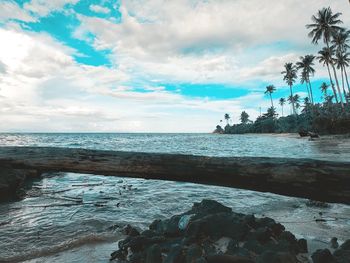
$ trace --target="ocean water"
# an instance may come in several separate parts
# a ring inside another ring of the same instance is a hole
[[[144,230],[154,219],[162,219],[189,209],[194,202],[199,202],[205,198],[214,199],[228,206],[232,207],[234,211],[254,214],[258,216],[269,216],[282,223],[299,237],[306,237],[310,243],[310,250],[320,247],[327,247],[331,237],[336,236],[340,242],[350,237],[350,206],[339,204],[331,204],[326,208],[311,207],[307,206],[307,200],[238,189],[165,181],[99,176],[69,173],[51,173],[27,186],[25,199],[20,201],[0,204],[0,262],[108,262],[109,254],[117,248],[117,241],[122,237],[120,230],[125,224],[132,224]],[[350,139],[328,137],[313,141],[293,135],[223,135],[201,134],[0,134],[0,146],[41,146],[74,147],[109,150],[174,153],[181,153],[212,156],[257,156],[303,158],[311,158],[325,160],[350,161]],[[315,222],[321,218],[326,220],[323,222]]]

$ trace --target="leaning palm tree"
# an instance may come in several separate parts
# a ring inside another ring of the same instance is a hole
[[[308,81],[307,75],[306,71],[303,70],[300,75],[300,83],[302,84],[306,83],[305,84],[307,91],[309,99],[310,99],[311,95],[309,90]]]
[[[271,106],[274,107],[272,98],[272,94],[275,90],[276,92],[276,89],[274,85],[270,85],[266,87],[266,91],[263,93],[268,94],[269,94],[271,102]]]
[[[285,98],[280,98],[279,103],[281,105],[282,109],[282,118],[284,116],[283,112],[284,106],[286,102]]]
[[[323,66],[327,66],[328,73],[329,75],[330,81],[334,95],[335,98],[337,103],[339,102],[338,100],[338,96],[339,96],[342,105],[342,98],[341,93],[339,87],[339,83],[337,86],[339,94],[338,95],[336,91],[335,89],[330,69],[331,66],[335,73],[335,69],[333,63],[333,58],[334,50],[330,48],[326,47],[325,47],[320,51],[318,52],[319,56],[317,57],[320,63],[323,63]]]
[[[334,15],[330,7],[324,9],[319,10],[317,14],[311,17],[313,23],[306,25],[306,28],[311,30],[308,35],[312,40],[312,44],[317,44],[322,39],[326,45],[329,50],[330,48],[330,42],[332,37],[338,32],[343,29],[338,25],[343,23],[339,18],[342,13],[335,13]],[[331,60],[327,63],[332,66],[339,94],[338,94],[341,100],[341,104],[343,108],[341,95],[339,85],[339,84],[333,63],[333,60]]]
[[[301,56],[299,61],[296,64],[297,69],[301,69],[302,70],[301,77],[302,78],[301,81],[306,83],[309,87],[308,91],[311,103],[313,104],[314,103],[313,96],[312,88],[310,80],[310,76],[313,76],[315,72],[315,70],[312,66],[314,65],[314,61],[315,57],[314,55],[306,55],[305,57]]]
[[[323,42],[327,45],[328,49],[331,39],[338,31],[342,29],[339,25],[343,22],[339,18],[342,13],[335,13],[334,15],[330,7],[319,10],[317,14],[311,17],[313,23],[306,25],[306,28],[311,30],[308,35],[312,40],[312,44],[318,44],[319,40],[323,39]]]
[[[350,54],[342,52],[337,52],[335,60],[335,64],[338,69],[340,69],[341,74],[342,86],[344,96],[346,101],[349,103],[349,102],[346,90],[345,92],[344,81],[344,74],[345,70],[344,69],[349,66],[349,65],[348,61],[350,60],[348,56]],[[349,88],[349,92],[350,94],[350,90]]]
[[[293,64],[294,63],[287,63],[284,65],[285,69],[285,70],[280,73],[284,75],[283,79],[287,84],[290,88],[290,96],[293,97],[293,85],[297,78],[297,70]],[[296,114],[294,101],[292,99],[292,104],[293,114]]]

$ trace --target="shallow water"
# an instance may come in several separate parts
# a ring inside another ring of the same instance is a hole
[[[116,241],[122,237],[119,230],[126,224],[132,224],[144,229],[155,219],[161,219],[188,210],[194,202],[198,202],[205,198],[214,199],[233,208],[235,212],[253,213],[259,216],[269,216],[282,223],[299,237],[307,237],[311,242],[311,248],[327,246],[330,238],[336,236],[340,241],[350,238],[350,206],[336,204],[332,204],[327,208],[306,207],[306,200],[244,190],[186,183],[99,176],[67,173],[45,175],[43,180],[36,181],[28,188],[26,198],[22,201],[0,204],[0,261],[52,262],[108,262],[109,255],[116,247]],[[306,139],[301,139],[294,135],[283,136],[253,135],[231,136],[180,134],[175,135],[165,134],[156,135],[138,134],[55,134],[0,134],[0,145],[81,147],[97,149],[183,153],[226,156],[267,156],[300,157],[348,161],[349,151],[347,140],[339,141],[330,138],[311,142]],[[321,218],[327,221],[318,223],[314,220]]]
[[[40,146],[81,148],[120,151],[150,152],[165,153],[174,153],[189,154],[211,156],[253,156],[276,157],[309,158],[327,160],[350,161],[350,138],[346,139],[334,139],[331,137],[324,137],[318,140],[310,141],[306,138],[301,138],[296,134],[279,134],[275,135],[263,134],[231,135],[205,134],[141,134],[87,133],[28,133],[10,134],[0,133],[0,146]]]

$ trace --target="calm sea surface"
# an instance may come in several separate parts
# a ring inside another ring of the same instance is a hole
[[[307,207],[306,200],[238,189],[173,182],[87,175],[67,173],[45,174],[43,180],[35,181],[32,186],[28,186],[26,198],[22,201],[0,204],[0,261],[53,262],[108,262],[108,256],[116,247],[116,241],[121,238],[119,228],[128,223],[144,228],[155,219],[168,217],[176,213],[180,213],[190,208],[193,202],[198,202],[205,198],[215,199],[233,208],[233,211],[270,216],[283,223],[287,228],[300,237],[306,237],[315,246],[327,246],[330,237],[337,236],[341,241],[350,238],[350,206],[333,204],[326,208]],[[44,146],[67,147],[125,151],[157,152],[162,153],[179,153],[212,156],[251,156],[309,158],[325,160],[350,161],[350,139],[326,137],[313,142],[295,135],[224,135],[202,134],[0,134],[0,146]],[[326,222],[315,223],[315,218],[324,218]]]

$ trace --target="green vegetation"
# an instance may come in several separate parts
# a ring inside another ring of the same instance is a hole
[[[284,65],[284,69],[281,73],[286,84],[289,86],[290,94],[288,98],[279,98],[279,104],[281,107],[282,116],[278,118],[273,102],[272,94],[277,90],[273,84],[266,87],[265,94],[269,96],[271,102],[271,106],[266,113],[260,115],[254,122],[249,120],[249,116],[244,110],[241,114],[240,119],[241,123],[232,125],[229,124],[230,116],[227,112],[224,117],[227,123],[224,129],[218,124],[216,132],[237,134],[248,133],[273,133],[296,132],[304,132],[311,131],[322,134],[327,134],[350,133],[350,86],[347,72],[350,64],[350,54],[348,51],[350,48],[350,31],[340,26],[343,22],[339,19],[342,13],[333,13],[330,7],[319,10],[317,14],[311,17],[313,23],[306,25],[306,29],[310,29],[308,36],[312,39],[311,42],[316,45],[322,41],[325,46],[318,52],[317,56],[310,54],[303,56],[295,63],[289,62]],[[315,59],[327,68],[329,83],[323,82],[319,88],[322,93],[322,102],[315,103],[311,79],[315,74]],[[298,94],[294,94],[293,87],[298,78],[298,72],[300,77],[300,83],[304,84],[308,95],[306,98],[302,98],[303,102]],[[288,116],[284,116],[284,107],[287,101],[291,106],[292,114]],[[331,86],[331,94],[328,92]]]

